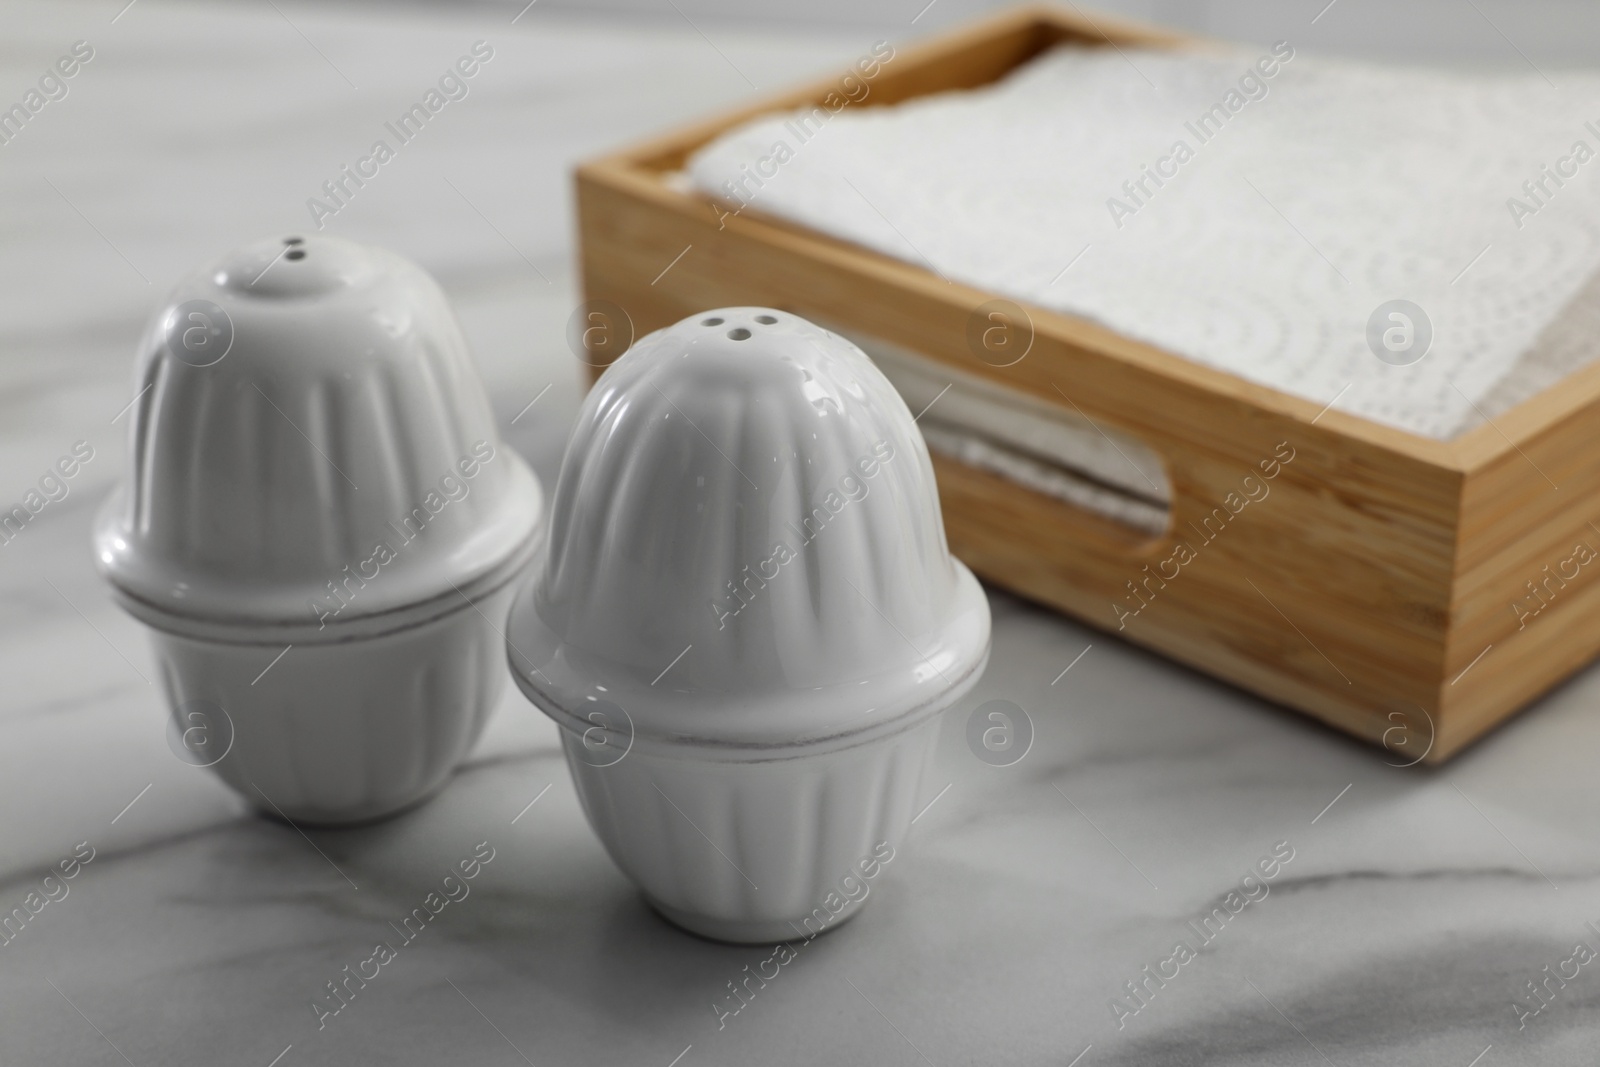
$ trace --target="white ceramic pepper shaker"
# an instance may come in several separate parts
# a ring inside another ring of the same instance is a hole
[[[553,503],[547,555],[515,602],[507,632],[509,659],[523,693],[558,723],[584,810],[612,857],[666,918],[698,934],[735,942],[788,940],[833,928],[856,912],[873,876],[908,831],[943,711],[971,688],[988,660],[990,621],[986,598],[971,573],[948,553],[931,464],[912,417],[890,384],[855,345],[796,316],[762,307],[706,311],[644,338],[601,377],[586,400],[568,445]]]
[[[183,281],[152,320],[138,353],[127,478],[99,515],[95,536],[96,559],[124,607],[150,627],[179,757],[207,766],[260,810],[299,822],[342,825],[393,814],[439,790],[475,741],[502,688],[501,631],[516,577],[537,549],[543,503],[538,481],[518,457],[500,443],[487,397],[443,292],[420,267],[393,253],[330,237],[289,237],[247,245]]]

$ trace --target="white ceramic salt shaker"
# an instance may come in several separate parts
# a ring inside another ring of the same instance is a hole
[[[421,268],[393,253],[330,237],[289,237],[247,245],[181,283],[153,319],[138,350],[127,478],[98,516],[96,558],[123,606],[151,629],[161,683],[172,709],[174,751],[191,763],[208,766],[258,809],[298,822],[342,825],[389,815],[438,791],[472,745],[502,690],[500,630],[518,575],[537,549],[543,503],[537,478],[498,438],[490,407],[457,323],[439,287]]]
[[[558,723],[584,811],[613,858],[666,918],[698,934],[734,942],[789,940],[835,927],[854,913],[907,832],[943,711],[971,688],[988,660],[990,622],[986,598],[968,569],[948,554],[930,459],[910,413],[892,387],[855,345],[794,315],[762,308],[730,308],[702,313],[643,339],[601,376],[586,400],[568,445],[553,503],[547,555],[517,598],[507,629],[509,659],[523,693]]]

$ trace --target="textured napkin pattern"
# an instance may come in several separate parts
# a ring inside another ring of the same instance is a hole
[[[1561,325],[1600,261],[1600,76],[1561,74],[1559,91],[1538,74],[1471,76],[1314,60],[1278,50],[1183,53],[1062,46],[989,87],[922,97],[891,108],[846,108],[824,122],[788,114],[759,117],[703,148],[688,164],[693,186],[739,208],[777,215],[928,267],[947,278],[1098,322],[1170,352],[1312,400],[1427,436],[1448,438],[1594,358],[1594,335]],[[1379,306],[1398,298],[1416,303],[1432,323],[1433,345],[1419,362],[1401,367],[1378,359],[1368,341],[1368,321]]]

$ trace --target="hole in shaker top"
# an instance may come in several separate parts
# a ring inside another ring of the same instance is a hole
[[[709,327],[713,327],[722,324],[725,320],[720,317],[712,317],[702,321],[702,325]]]
[[[304,238],[297,236],[292,236],[284,239],[283,243],[290,246],[299,245],[304,243]]]
[[[740,327],[728,331],[727,337],[734,340],[742,340],[747,339],[751,336],[751,332],[747,329]]]
[[[306,258],[306,253],[303,249],[295,248],[290,251],[286,254],[286,258],[290,260],[300,260]]]
[[[766,325],[774,324],[778,322],[777,318],[773,316],[763,314],[755,317],[755,322]]]

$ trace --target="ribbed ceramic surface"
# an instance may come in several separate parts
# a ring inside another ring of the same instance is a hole
[[[553,503],[547,560],[514,610],[508,635],[523,686],[543,707],[574,711],[600,689],[632,715],[639,733],[770,744],[847,731],[927,703],[968,677],[988,651],[988,608],[976,581],[947,551],[931,465],[912,416],[890,384],[855,345],[794,315],[762,308],[731,308],[700,314],[643,339],[604,374],[585,402],[569,444]]]
[[[330,237],[258,241],[178,285],[144,335],[137,362],[128,470],[124,485],[102,518],[96,540],[101,566],[123,592],[177,613],[227,621],[314,621],[313,602],[320,601],[344,621],[447,593],[500,564],[529,539],[542,510],[538,485],[518,458],[499,444],[492,413],[461,333],[438,285],[422,269],[394,254]]]
[[[174,715],[183,727],[188,708],[204,709],[206,729],[220,735],[224,711],[233,736],[226,754],[210,768],[254,807],[301,823],[346,824],[380,817],[406,808],[437,791],[476,742],[505,685],[503,639],[496,623],[507,609],[513,590],[506,586],[497,593],[425,625],[374,638],[328,645],[295,646],[274,662],[279,650],[270,646],[216,643],[152,631],[162,684]]]
[[[877,890],[878,877],[865,877],[862,869],[881,872],[884,854],[892,855],[904,844],[917,804],[921,782],[937,738],[940,721],[936,716],[894,737],[821,757],[761,763],[705,763],[633,753],[611,766],[594,766],[576,736],[565,732],[568,760],[588,819],[616,863],[673,919],[707,935],[730,940],[787,940],[832,928]]]

